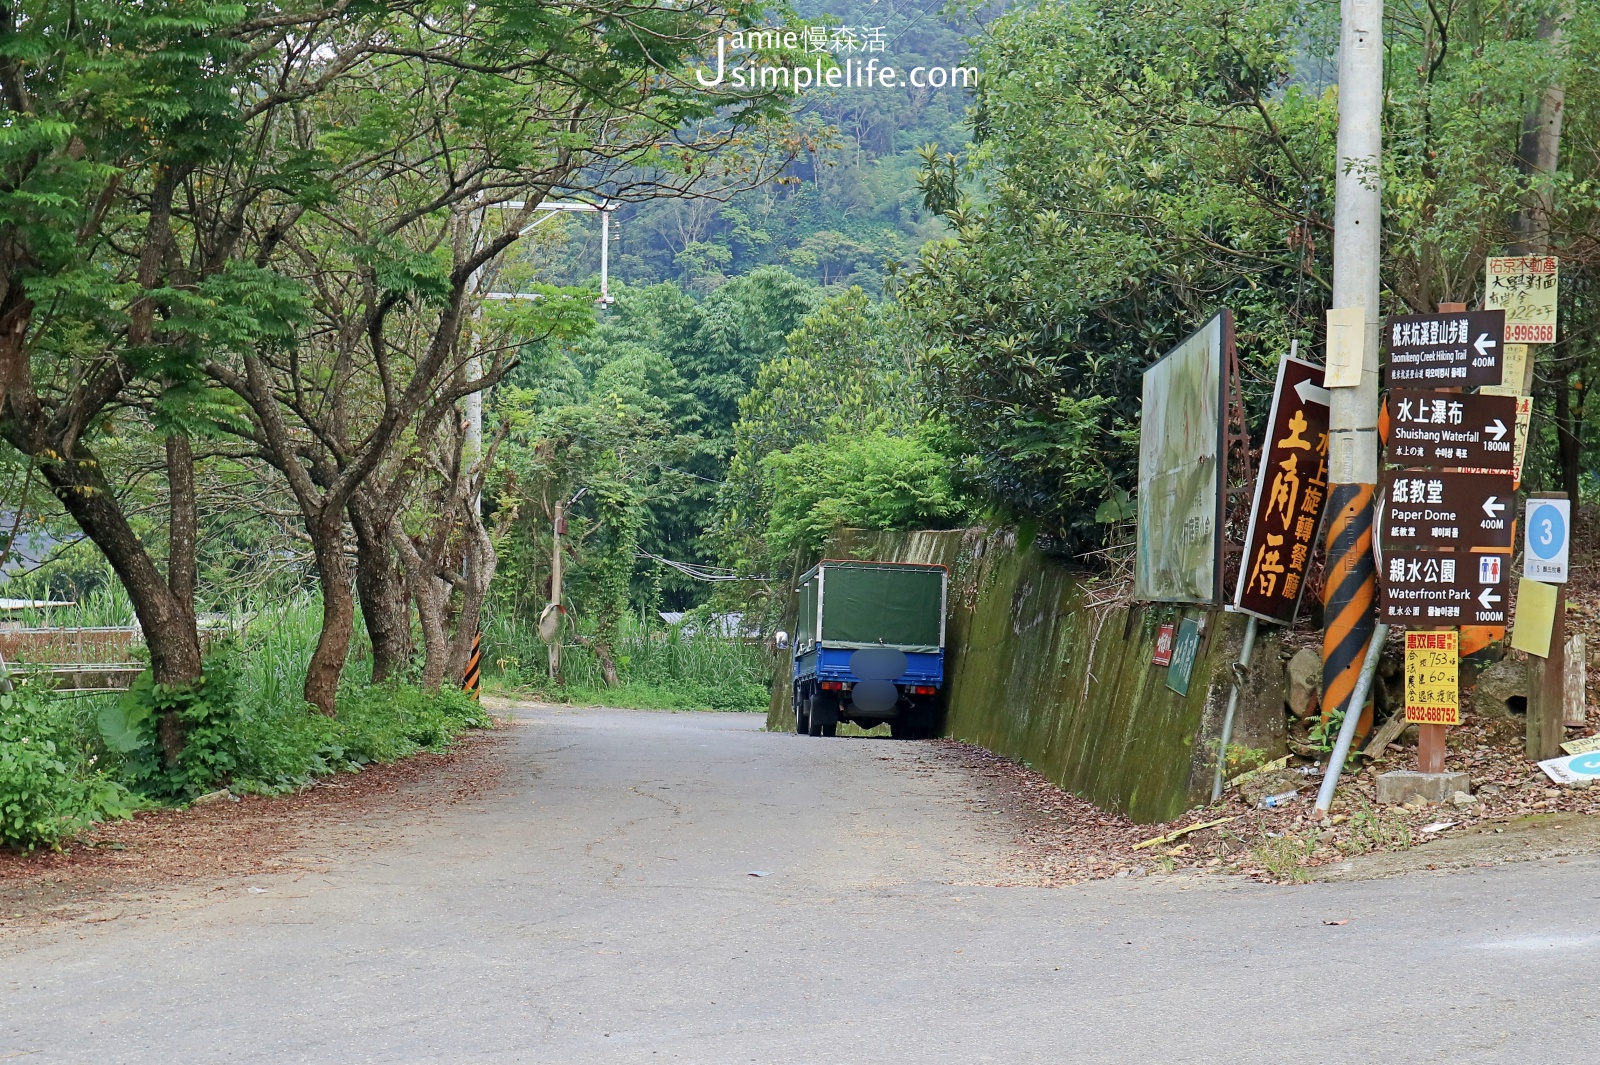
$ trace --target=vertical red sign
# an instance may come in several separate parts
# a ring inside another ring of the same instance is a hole
[[[1170,666],[1173,652],[1175,624],[1170,623],[1159,626],[1152,661],[1155,666]]]
[[[1278,623],[1289,623],[1295,615],[1326,498],[1329,412],[1327,391],[1321,387],[1324,369],[1308,362],[1286,357],[1281,360],[1234,604],[1236,609]]]

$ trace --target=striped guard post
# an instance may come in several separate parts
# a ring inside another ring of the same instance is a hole
[[[461,687],[473,700],[478,700],[482,697],[480,692],[481,670],[481,631],[474,635],[472,650],[462,678]]]
[[[1332,512],[1327,533],[1324,590],[1323,691],[1322,703],[1324,720],[1335,711],[1347,711],[1375,627],[1376,567],[1372,552],[1372,526],[1375,486],[1366,484],[1334,484],[1328,501]],[[1363,739],[1371,727],[1372,709],[1370,700],[1359,712],[1357,743]]]

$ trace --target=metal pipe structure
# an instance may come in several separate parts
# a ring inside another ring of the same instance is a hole
[[[1387,624],[1377,624],[1364,659],[1352,696],[1352,705],[1357,712],[1346,712],[1319,791],[1313,813],[1314,817],[1325,816],[1330,809],[1336,789],[1357,730],[1360,716],[1359,708],[1363,706],[1371,688],[1389,628]]]
[[[1251,661],[1258,628],[1258,619],[1253,615],[1248,617],[1239,659],[1234,671],[1233,681],[1221,733],[1211,799],[1214,803],[1221,797],[1224,781],[1224,771],[1228,747],[1230,743],[1241,691]]]
[[[1365,704],[1352,702],[1365,652],[1372,641],[1375,621],[1376,569],[1372,553],[1372,520],[1378,468],[1378,355],[1381,229],[1381,123],[1383,84],[1383,0],[1342,0],[1332,307],[1364,311],[1358,385],[1330,388],[1329,497],[1330,520],[1326,537],[1322,704],[1325,714],[1343,710],[1347,720],[1360,719]]]

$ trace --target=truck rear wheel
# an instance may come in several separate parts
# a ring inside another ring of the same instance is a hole
[[[809,701],[808,734],[814,737],[835,737],[838,718],[838,705],[835,700],[824,694],[818,694]]]
[[[795,730],[798,735],[808,735],[809,710],[810,699],[802,698],[797,691],[793,701],[796,725]]]

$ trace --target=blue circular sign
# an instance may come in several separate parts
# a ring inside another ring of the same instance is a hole
[[[1600,752],[1594,752],[1575,756],[1568,760],[1568,767],[1573,773],[1588,776],[1600,776]]]
[[[1532,510],[1529,519],[1528,543],[1535,555],[1544,560],[1553,559],[1561,553],[1565,544],[1566,535],[1565,524],[1558,507],[1547,505],[1542,505]]]

